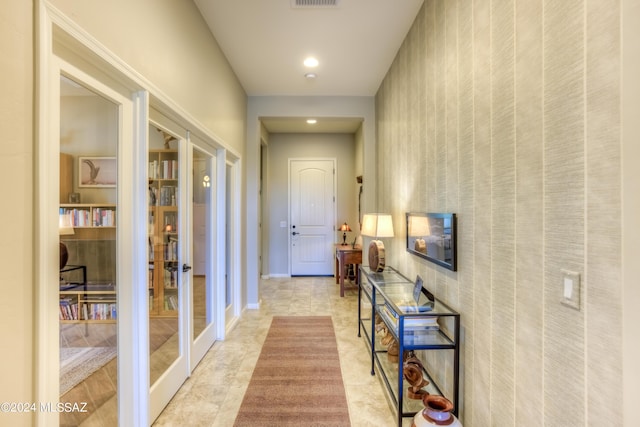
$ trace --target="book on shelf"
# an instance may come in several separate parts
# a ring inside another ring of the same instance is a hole
[[[404,330],[439,330],[438,317],[404,317]],[[397,330],[399,323],[399,315],[391,308],[386,304],[381,307],[382,312]]]
[[[176,206],[176,201],[178,197],[178,191],[177,186],[163,185],[160,189],[160,196],[158,201],[160,206]]]
[[[93,211],[93,226],[111,226],[109,227],[115,226],[115,210],[106,208],[95,208]]]
[[[176,295],[166,295],[164,299],[165,306],[165,310],[178,310],[178,300]]]
[[[165,245],[164,258],[167,261],[177,261],[178,257],[178,239],[174,237],[170,237],[168,243]]]
[[[164,288],[177,288],[177,278],[178,276],[177,267],[175,264],[171,264],[165,266],[163,273],[163,282]]]
[[[415,302],[403,300],[395,305],[401,310],[406,313],[423,313],[428,312],[433,310],[433,303],[417,304]]]
[[[60,313],[59,318],[61,320],[78,320],[78,303],[76,298],[70,297],[65,297],[60,299],[59,306]]]
[[[178,178],[178,164],[177,160],[162,160],[162,179],[169,179],[174,180]]]
[[[149,161],[148,174],[149,179],[162,179],[177,180],[179,175],[178,174],[178,160],[164,160],[160,161],[156,160],[151,160],[153,161]]]
[[[154,265],[152,264],[149,265],[148,274],[148,288],[151,289],[153,288],[154,280]]]
[[[116,320],[117,318],[116,303],[89,303],[86,312],[86,320]]]
[[[151,160],[153,161],[149,161],[148,172],[148,178],[151,179],[158,179],[158,161],[156,160]]]
[[[87,208],[67,208],[63,207],[59,208],[60,224],[64,224],[71,227],[86,227],[115,226],[116,220],[116,214],[115,209],[111,208],[95,207],[91,209]]]
[[[62,207],[64,208],[59,208],[60,222],[61,223],[71,222],[67,226],[78,227],[86,227],[92,225],[90,218],[90,212],[88,208],[66,208]]]

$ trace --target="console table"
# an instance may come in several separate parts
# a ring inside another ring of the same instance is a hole
[[[362,250],[359,246],[355,248],[350,244],[345,245],[341,244],[335,244],[336,256],[336,266],[335,270],[336,284],[340,284],[340,296],[344,298],[344,282],[347,272],[347,265],[352,264],[356,265],[355,269],[356,273],[356,284],[358,284],[360,275],[358,265],[362,264]]]
[[[403,350],[428,351],[446,351],[452,359],[452,363],[444,365],[453,372],[447,376],[452,382],[450,389],[453,393],[448,397],[454,405],[453,414],[457,416],[459,408],[459,361],[460,315],[440,301],[421,292],[417,303],[414,298],[414,283],[389,266],[381,273],[371,271],[368,267],[360,266],[362,282],[359,287],[358,321],[359,325],[358,336],[364,333],[371,355],[371,375],[376,373],[375,366],[388,390],[397,415],[397,426],[401,427],[403,418],[411,417],[424,408],[422,401],[405,398],[404,393],[409,384],[403,375]],[[388,361],[387,349],[376,335],[375,320],[377,316],[382,319],[387,329],[398,343],[399,349],[398,362]],[[430,394],[444,395],[429,371],[430,367],[422,359],[423,365],[423,376],[430,382],[424,389]],[[430,321],[439,324],[438,329],[411,326]]]

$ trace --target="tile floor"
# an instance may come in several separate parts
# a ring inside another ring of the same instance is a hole
[[[182,425],[227,427],[232,426],[270,325],[271,318],[275,315],[330,315],[333,320],[341,362],[352,427],[396,426],[395,417],[388,404],[384,389],[377,376],[370,376],[370,356],[363,339],[357,337],[357,290],[347,290],[343,299],[339,295],[339,288],[333,277],[305,277],[299,278],[261,280],[261,302],[259,310],[246,310],[237,325],[228,335],[226,340],[216,342],[153,425],[157,427]],[[405,419],[404,425],[410,425],[410,419]]]

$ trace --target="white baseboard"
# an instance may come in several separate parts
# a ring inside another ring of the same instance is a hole
[[[225,325],[226,327],[226,331],[225,329],[226,334],[230,333],[236,326],[239,322],[240,318],[238,317],[234,317],[229,323]]]

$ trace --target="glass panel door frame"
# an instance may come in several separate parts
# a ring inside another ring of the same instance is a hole
[[[134,115],[141,112],[134,101],[136,96],[129,98],[91,75],[52,53],[52,49],[43,53],[44,59],[40,70],[39,115],[37,149],[37,183],[38,205],[36,242],[36,314],[37,341],[36,364],[36,398],[42,402],[57,402],[59,398],[59,328],[58,286],[51,286],[52,280],[56,283],[59,277],[59,265],[57,257],[59,189],[60,171],[58,159],[60,152],[60,77],[65,76],[83,85],[114,104],[117,108],[118,123],[117,138],[117,198],[118,218],[134,218],[135,206],[127,202],[135,198],[136,159],[134,137]],[[135,411],[133,403],[142,379],[131,374],[135,372],[133,355],[137,350],[136,329],[133,325],[135,298],[130,287],[118,286],[117,302],[118,318],[117,324],[118,342],[118,420],[133,419]],[[136,228],[135,221],[117,221],[116,236],[116,283],[129,282],[134,275],[135,267],[134,232]],[[38,411],[35,416],[37,425],[58,425],[58,415],[54,412]],[[146,404],[144,399],[136,404]]]
[[[178,254],[177,261],[178,327],[178,356],[157,380],[153,383],[149,383],[149,412],[150,422],[153,422],[165,407],[189,375],[189,366],[190,352],[188,343],[189,317],[189,309],[188,302],[191,297],[191,285],[190,274],[182,271],[183,264],[191,265],[191,254],[189,249],[188,226],[190,215],[190,209],[187,192],[188,184],[188,154],[187,131],[155,109],[152,104],[149,109],[149,121],[145,124],[147,129],[151,126],[164,131],[176,138],[171,144],[177,148],[178,160],[178,194],[176,198],[178,209],[177,229],[178,239],[177,250]],[[144,165],[148,166],[149,136],[147,134]],[[148,167],[146,168],[144,189],[148,189]],[[148,277],[145,276],[144,285],[139,287],[147,290]],[[148,296],[142,312],[148,313]],[[145,220],[145,233],[144,242],[148,240],[147,229],[147,224]],[[148,256],[146,261],[141,265],[148,272]],[[147,333],[151,327],[150,320],[147,315]],[[149,375],[149,365],[144,374]],[[148,332],[145,341],[149,342]],[[146,191],[143,197],[147,201]],[[149,358],[149,351],[144,357]],[[149,253],[145,245],[145,253]],[[149,209],[145,206],[144,213]],[[156,221],[162,220],[159,216]]]
[[[194,159],[196,150],[208,157],[208,169],[210,173],[210,193],[209,202],[204,221],[207,221],[205,242],[207,257],[205,264],[205,292],[207,311],[207,325],[198,335],[194,337],[194,328],[193,315],[195,311],[194,290],[195,282],[193,278],[194,270],[190,270],[191,278],[191,290],[189,323],[190,322],[188,334],[190,345],[190,372],[194,369],[214,342],[216,338],[216,330],[218,323],[219,301],[216,291],[218,280],[218,263],[214,261],[220,256],[217,243],[219,234],[216,224],[219,217],[219,210],[218,195],[220,189],[218,167],[218,157],[220,153],[211,150],[205,145],[200,143],[188,132],[189,150],[188,168],[189,172],[194,171]],[[188,246],[192,250],[196,240],[193,233],[194,216],[191,208],[188,232]],[[193,202],[195,186],[203,185],[194,178],[188,182],[188,198]],[[194,266],[195,261],[192,256],[191,261]]]

